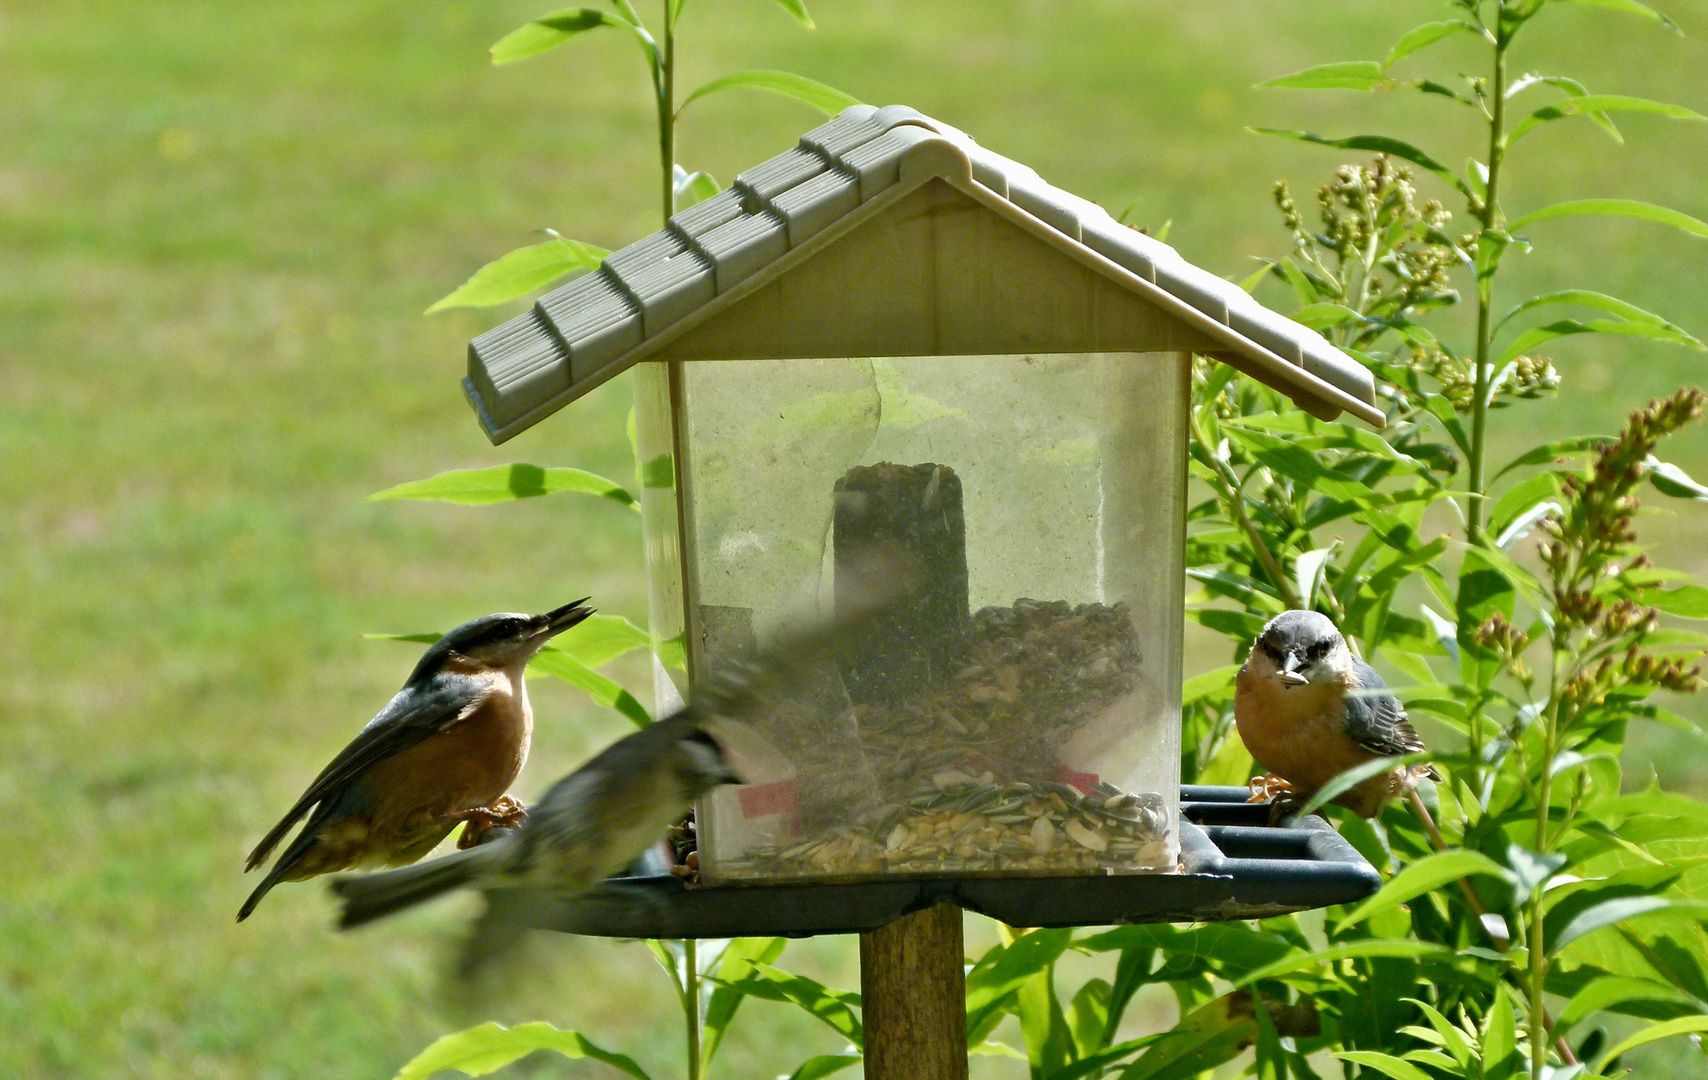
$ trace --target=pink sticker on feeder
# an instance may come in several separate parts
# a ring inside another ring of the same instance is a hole
[[[791,835],[800,835],[802,830],[800,820],[798,787],[794,779],[777,782],[739,787],[736,791],[744,817],[749,819],[779,815],[787,815]]]
[[[1099,782],[1099,774],[1078,771],[1071,769],[1064,765],[1057,765],[1056,778],[1057,782],[1073,786],[1083,794],[1089,793]]]

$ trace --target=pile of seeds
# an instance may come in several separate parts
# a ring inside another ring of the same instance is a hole
[[[946,771],[960,771],[968,781],[989,771],[998,781],[1055,779],[1061,745],[1137,685],[1141,656],[1128,605],[1047,603],[1023,598],[1010,607],[987,607],[973,614],[967,664],[927,692],[900,702],[855,705],[852,710],[864,749],[887,799],[897,802],[942,786],[934,781]]]
[[[1167,817],[1162,798],[1153,794],[1129,794],[1103,782],[1084,791],[1059,783],[996,782],[988,773],[972,782],[952,781],[935,793],[916,796],[871,824],[843,826],[807,840],[751,853],[748,858],[725,869],[735,876],[763,876],[767,878],[860,876],[890,873],[1116,873],[1155,866],[1163,854]]]

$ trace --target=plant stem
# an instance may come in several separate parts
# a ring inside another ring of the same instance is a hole
[[[686,1024],[687,1080],[701,1080],[701,1021],[699,977],[697,959],[697,940],[684,938],[683,1008]]]
[[[1492,310],[1493,277],[1498,268],[1498,255],[1496,264],[1488,269],[1486,281],[1478,259],[1477,284],[1478,306],[1474,390],[1472,406],[1472,442],[1469,458],[1469,494],[1467,512],[1467,539],[1473,543],[1481,543],[1484,512],[1487,400],[1491,376]],[[1507,49],[1511,43],[1504,27],[1496,33],[1489,125],[1488,173],[1480,216],[1479,249],[1483,238],[1494,231],[1498,218],[1498,187],[1505,149],[1505,103],[1507,84]]]
[[[662,54],[656,79],[657,111],[661,176],[662,216],[666,227],[674,212],[675,194],[675,141],[674,136],[675,114],[674,91],[675,41],[675,18],[673,14],[674,0],[662,0],[664,9]]]
[[[1254,524],[1245,512],[1239,483],[1228,464],[1214,451],[1197,419],[1194,415],[1190,421],[1192,435],[1214,463],[1220,482],[1217,486],[1220,494],[1236,522],[1245,533],[1265,570],[1290,608],[1301,609],[1305,606]]]

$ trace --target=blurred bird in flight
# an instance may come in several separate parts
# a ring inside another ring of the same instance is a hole
[[[1340,632],[1329,618],[1315,611],[1290,610],[1270,621],[1258,638],[1236,680],[1235,713],[1238,732],[1255,761],[1272,775],[1252,781],[1254,797],[1275,796],[1278,810],[1309,797],[1339,774],[1375,759],[1425,751],[1426,747],[1407,719],[1405,709],[1372,667],[1353,656]],[[1389,801],[1409,794],[1421,778],[1439,779],[1430,765],[1397,766],[1358,784],[1332,801],[1366,818],[1375,816]]]
[[[363,866],[402,866],[419,860],[460,824],[467,823],[460,846],[476,844],[489,829],[515,827],[527,816],[522,804],[506,793],[527,759],[533,723],[523,673],[530,659],[552,638],[592,615],[585,598],[539,615],[497,613],[460,625],[429,647],[398,694],[321,772],[297,801],[249,855],[245,871],[258,867],[300,819],[309,820],[237,913],[241,923],[275,884]]]

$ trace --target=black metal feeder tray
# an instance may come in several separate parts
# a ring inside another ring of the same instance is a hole
[[[1181,874],[987,878],[903,878],[844,884],[796,884],[716,887],[692,886],[663,870],[611,878],[596,892],[571,902],[529,898],[529,921],[539,928],[584,935],[623,938],[723,938],[753,936],[800,937],[873,931],[909,914],[946,901],[1013,926],[1056,927],[1156,922],[1196,922],[1262,918],[1360,900],[1380,889],[1380,875],[1325,819],[1313,815],[1268,825],[1269,805],[1246,803],[1246,788],[1186,785],[1181,789]]]

